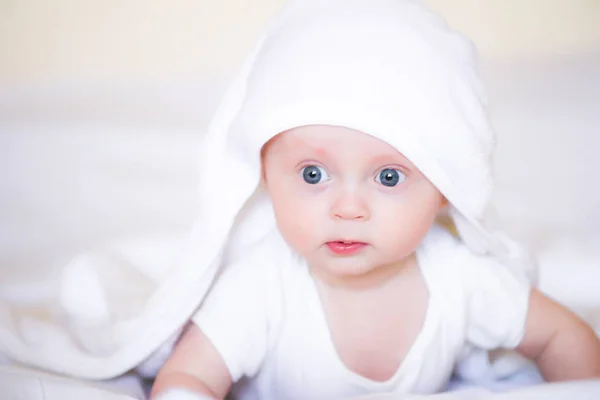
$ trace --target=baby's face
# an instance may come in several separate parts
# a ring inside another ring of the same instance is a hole
[[[430,228],[444,202],[443,196],[414,165],[393,147],[369,135],[346,128],[320,125],[312,125],[293,129],[279,135],[268,144],[263,155],[265,186],[272,200],[278,227],[283,237],[292,248],[307,259],[311,267],[324,268],[330,273],[342,276],[359,275],[381,267],[401,262],[411,256]]]

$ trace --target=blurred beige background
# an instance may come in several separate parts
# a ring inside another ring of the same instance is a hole
[[[49,79],[194,79],[199,76],[228,75],[234,70],[248,50],[266,21],[284,1],[282,0],[55,0],[0,0],[0,78],[5,82],[28,82]],[[505,59],[586,52],[600,48],[600,0],[428,0],[432,7],[441,12],[454,27],[471,36],[486,58]]]

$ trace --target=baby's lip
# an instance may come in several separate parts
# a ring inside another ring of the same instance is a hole
[[[365,242],[357,240],[351,239],[335,239],[337,240],[333,240],[326,242],[329,243],[334,243],[353,244],[366,244]]]
[[[331,241],[326,243],[326,247],[334,254],[341,256],[350,256],[355,254],[365,248],[367,245],[366,243],[352,240],[353,241],[342,240],[337,241]]]

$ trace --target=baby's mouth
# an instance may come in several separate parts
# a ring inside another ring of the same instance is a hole
[[[364,242],[350,241],[341,241],[335,241],[327,242],[326,244],[330,251],[338,255],[351,255],[358,252],[368,245]]]

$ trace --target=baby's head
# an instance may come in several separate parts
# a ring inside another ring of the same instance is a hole
[[[276,136],[265,145],[262,152],[263,183],[272,202],[279,231],[290,246],[313,266],[326,267],[328,271],[341,275],[356,275],[366,273],[376,268],[410,261],[410,257],[426,235],[446,201],[440,192],[413,163],[392,146],[370,135],[344,127],[323,125],[309,125],[291,129]]]
[[[214,200],[218,212],[205,216],[217,226],[223,221],[234,221],[245,201],[249,215],[254,215],[247,243],[254,243],[275,224],[261,199],[261,211],[254,212],[247,200],[260,183],[262,151],[264,166],[264,184],[268,190],[279,228],[289,243],[309,259],[319,262],[321,244],[332,242],[330,248],[343,254],[354,248],[338,242],[355,241],[382,247],[375,264],[382,264],[413,251],[423,238],[440,210],[448,202],[448,212],[460,237],[472,251],[481,254],[509,254],[507,242],[484,227],[483,220],[492,192],[491,156],[495,139],[485,111],[485,93],[478,75],[474,49],[470,41],[450,29],[441,19],[415,0],[291,0],[271,26],[234,81],[212,125],[213,144],[207,144],[207,171],[219,165],[235,172],[236,187],[205,174],[206,187],[221,197]],[[365,259],[371,256],[367,248]]]

